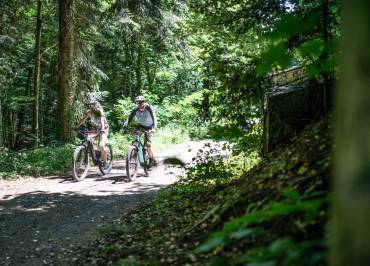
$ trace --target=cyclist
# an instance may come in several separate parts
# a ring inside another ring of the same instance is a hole
[[[91,98],[87,105],[88,109],[80,120],[76,125],[75,129],[79,128],[84,121],[89,118],[90,125],[96,133],[91,133],[92,137],[99,136],[99,149],[101,153],[103,161],[102,162],[103,166],[106,165],[107,157],[106,143],[108,139],[109,129],[109,125],[101,105],[95,98]]]
[[[134,131],[134,135],[137,130],[144,130],[144,136],[149,158],[149,164],[150,166],[154,164],[154,160],[153,155],[151,137],[152,133],[154,133],[157,127],[157,122],[155,110],[151,106],[145,102],[144,96],[137,96],[135,99],[135,103],[138,105],[131,112],[127,120],[123,123],[124,128],[127,128],[130,123],[135,116],[138,120],[138,123]]]

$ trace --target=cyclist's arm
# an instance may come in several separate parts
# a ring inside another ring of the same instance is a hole
[[[130,124],[134,117],[136,113],[137,109],[138,108],[134,108],[131,112],[128,118],[124,123],[124,127],[128,127],[129,123]]]
[[[100,116],[101,126],[101,130],[105,130],[105,124],[104,113],[101,109],[100,111]]]
[[[147,107],[149,112],[150,112],[153,122],[152,127],[153,130],[154,128],[154,131],[157,127],[157,120],[155,111],[153,107],[149,105]]]
[[[86,111],[82,118],[80,120],[75,127],[78,128],[80,127],[83,122],[87,119],[90,114],[90,110],[89,110],[87,111]]]

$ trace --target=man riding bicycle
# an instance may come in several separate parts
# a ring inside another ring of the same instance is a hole
[[[151,139],[151,133],[155,131],[157,127],[157,121],[155,111],[151,106],[146,103],[143,96],[137,96],[135,100],[137,107],[132,110],[127,120],[126,120],[123,125],[126,129],[136,115],[138,123],[134,132],[135,135],[136,130],[144,130],[144,136],[149,158],[149,164],[152,165],[154,163]]]
[[[108,139],[109,129],[109,125],[108,123],[102,107],[98,101],[94,98],[91,98],[87,105],[88,109],[80,120],[76,125],[75,129],[79,128],[85,121],[88,117],[91,126],[96,133],[91,133],[92,137],[99,136],[99,149],[101,153],[103,161],[103,165],[106,165],[107,157],[106,143]]]

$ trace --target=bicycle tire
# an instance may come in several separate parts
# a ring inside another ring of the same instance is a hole
[[[109,174],[111,172],[113,164],[113,153],[112,148],[110,144],[106,144],[106,148],[108,149],[106,165],[107,163],[108,165],[103,167],[100,163],[99,166],[98,165],[100,172],[104,175]]]
[[[139,164],[138,160],[138,156],[137,149],[135,146],[130,146],[128,149],[128,151],[126,159],[126,171],[128,179],[131,181],[137,176],[138,164]]]
[[[89,154],[85,146],[79,146],[74,150],[73,157],[73,165],[72,170],[73,176],[76,181],[80,181],[84,179],[87,175],[89,168]],[[80,169],[81,164],[86,166],[82,169]]]

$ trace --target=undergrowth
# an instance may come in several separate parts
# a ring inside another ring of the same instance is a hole
[[[72,158],[73,150],[82,142],[77,139],[73,142],[75,143],[63,144],[58,143],[49,146],[32,149],[27,149],[19,151],[0,151],[0,178],[16,178],[20,176],[38,176],[54,174],[61,174],[71,169]],[[186,129],[166,127],[158,130],[153,137],[153,143],[154,151],[157,153],[173,145],[189,139],[189,135]],[[114,159],[124,159],[127,153],[127,149],[132,140],[132,135],[122,132],[111,133],[109,136],[109,141],[113,148]]]
[[[326,244],[327,226],[328,192],[332,155],[331,128],[328,121],[324,120],[306,128],[303,133],[292,139],[291,143],[271,153],[268,157],[247,171],[235,161],[221,159],[216,156],[204,157],[198,164],[188,168],[188,175],[182,178],[179,183],[161,192],[154,201],[146,203],[136,210],[123,217],[102,232],[102,237],[91,246],[82,250],[78,265],[237,265],[260,266],[291,265],[325,265],[327,248]]]

